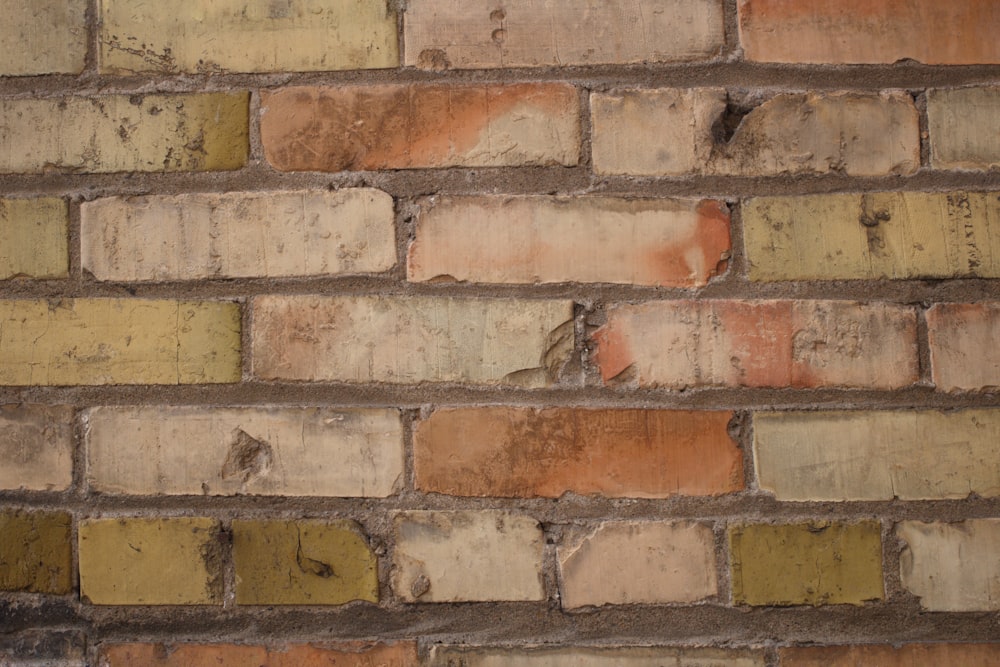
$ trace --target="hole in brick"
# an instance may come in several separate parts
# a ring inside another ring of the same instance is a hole
[[[712,130],[713,137],[716,142],[722,144],[728,144],[732,139],[743,120],[755,107],[751,104],[738,102],[731,97],[727,97],[726,108],[713,125]]]

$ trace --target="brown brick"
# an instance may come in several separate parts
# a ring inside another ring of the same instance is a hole
[[[927,92],[927,107],[931,165],[938,169],[953,169],[986,170],[1000,166],[1000,87],[980,87],[974,88],[931,90]],[[1000,15],[1000,5],[995,5],[995,11]],[[991,37],[990,42],[997,45],[996,37]]]
[[[695,412],[656,410],[615,410],[552,408],[485,407],[440,409],[416,425],[414,437],[414,463],[417,488],[429,492],[455,495],[513,497],[557,497],[568,492],[619,497],[661,498],[676,495],[719,495],[743,489],[742,453],[727,432],[731,412]]]
[[[15,277],[38,278],[62,278],[68,275],[69,256],[68,251],[68,207],[64,200],[54,198],[12,199],[2,198],[0,202],[0,280]]]
[[[962,665],[981,667],[1000,667],[1000,644],[909,644],[898,647],[874,645],[850,646],[834,646],[779,649],[780,667],[856,667],[867,665],[882,667],[937,667],[949,665],[957,666]]]
[[[68,594],[73,586],[71,532],[71,515],[61,512],[25,511],[7,509],[0,511],[0,591],[23,591],[35,593]]]
[[[210,667],[344,667],[419,667],[416,643],[374,644],[359,642],[314,642],[307,644],[276,644],[268,646],[223,644],[106,644],[101,647],[99,667]]]
[[[88,6],[87,0],[33,0],[25,3],[5,3],[3,13],[3,22],[0,27],[0,76],[20,76],[56,73],[77,74],[83,70],[85,63],[88,33],[84,17]]]
[[[1000,46],[994,36],[1000,28],[1000,7],[992,0],[883,0],[876,2],[866,0],[739,0],[740,40],[747,60],[790,63],[893,63],[907,58],[924,63],[950,65],[1000,62]]]
[[[1000,303],[989,302],[972,304],[936,304],[927,311],[928,337],[930,348],[932,379],[939,390],[946,391],[989,390],[1000,386],[1000,346],[996,345],[1000,337]]]
[[[86,658],[86,636],[81,630],[46,627],[40,622],[38,627],[16,631],[8,631],[0,635],[0,667],[89,667]]]
[[[330,171],[475,166],[576,165],[580,153],[579,101],[575,87],[557,83],[528,83],[508,85],[444,85],[432,84],[301,87],[262,92],[261,135],[267,160],[281,171]]]
[[[906,386],[918,380],[916,316],[912,308],[883,303],[864,304],[840,301],[697,301],[679,300],[617,306],[608,311],[606,324],[593,334],[594,358],[605,381],[636,382],[641,386],[687,387],[700,386],[798,387],[842,386],[890,389]]]
[[[668,666],[687,667],[765,667],[763,650],[737,650],[710,648],[638,647],[565,647],[501,648],[435,645],[430,650],[429,667],[522,667],[664,667]]]
[[[636,199],[593,197],[570,198],[490,196],[441,196],[422,200],[414,238],[410,245],[407,266],[409,280],[422,281],[450,280],[495,283],[599,282],[681,287],[702,286],[725,269],[730,252],[729,213],[724,203],[714,200]]]
[[[63,490],[70,487],[72,480],[74,440],[73,435],[73,410],[70,406],[22,405],[0,405],[0,489],[47,490]]]

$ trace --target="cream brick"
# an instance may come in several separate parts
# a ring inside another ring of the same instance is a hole
[[[1000,387],[1000,347],[996,344],[1000,336],[1000,302],[982,302],[978,303],[938,303],[931,307],[926,314],[930,352],[932,379],[939,390],[950,392],[988,390]]]
[[[1000,87],[982,87],[975,88],[930,90],[927,94],[927,108],[932,167],[940,169],[957,169],[984,170],[1000,166]]]
[[[53,198],[32,199],[0,199],[0,279],[15,277],[42,278],[62,278],[68,276],[68,209],[65,200]]]
[[[73,409],[69,406],[22,405],[0,405],[0,489],[42,490],[56,491],[68,489],[72,482],[74,441],[73,436]]]
[[[431,646],[429,667],[451,667],[457,664],[466,667],[664,667],[671,665],[682,667],[764,667],[765,663],[763,652],[758,650],[731,650],[708,648],[586,647],[536,648],[532,649],[514,648],[486,648],[440,645]]]
[[[0,76],[19,76],[55,73],[78,74],[84,69],[87,46],[87,30],[84,18],[88,4],[87,0],[33,0],[29,2],[6,2],[3,8],[3,21],[0,25]]]

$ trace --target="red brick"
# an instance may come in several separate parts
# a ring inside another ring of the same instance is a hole
[[[104,645],[100,652],[100,667],[209,667],[339,667],[416,667],[419,663],[415,644],[406,642],[388,645],[352,642],[332,644],[300,644],[265,646],[224,644],[159,644],[145,643]]]
[[[871,665],[881,667],[928,667],[953,666],[1000,667],[1000,644],[912,644],[899,647],[874,645],[854,646],[836,646],[780,649],[779,654],[781,667],[858,667]]]
[[[927,313],[928,334],[933,381],[938,389],[945,391],[982,390],[1000,387],[1000,302],[970,304],[936,304]]]

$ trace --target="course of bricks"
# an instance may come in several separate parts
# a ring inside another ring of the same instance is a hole
[[[0,42],[0,666],[358,665],[490,667],[1000,665],[1000,40],[1000,5],[992,0],[488,0],[159,0],[40,0],[6,4]]]

